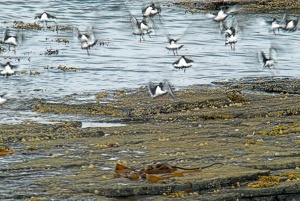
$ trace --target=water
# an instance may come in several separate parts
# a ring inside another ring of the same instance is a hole
[[[225,46],[223,36],[219,34],[218,24],[206,18],[204,14],[185,14],[183,10],[173,5],[170,0],[162,4],[162,19],[165,29],[157,28],[151,38],[145,36],[146,41],[139,42],[139,37],[132,34],[129,12],[141,20],[141,8],[143,4],[141,1],[72,1],[6,1],[1,3],[0,24],[2,33],[6,27],[11,27],[14,20],[30,23],[34,22],[34,14],[46,11],[57,17],[57,25],[76,27],[83,31],[89,26],[93,26],[97,37],[108,45],[92,47],[89,57],[86,50],[81,50],[79,42],[74,38],[71,30],[56,32],[48,29],[38,30],[24,30],[25,40],[16,49],[16,55],[13,51],[1,53],[0,63],[8,61],[18,65],[18,72],[26,70],[27,74],[18,74],[9,78],[1,77],[0,82],[0,93],[7,92],[8,101],[0,110],[0,123],[21,123],[26,120],[36,120],[47,121],[48,116],[31,112],[30,109],[35,100],[43,98],[47,101],[56,102],[65,102],[65,96],[72,97],[79,103],[96,101],[95,94],[103,92],[122,89],[129,90],[135,90],[151,81],[158,82],[167,78],[177,90],[197,84],[209,84],[214,80],[263,76],[298,77],[300,73],[296,65],[300,59],[297,51],[299,38],[299,32],[287,33],[282,32],[275,36],[262,21],[273,18],[275,14],[253,15],[239,15],[239,19],[248,26],[243,31],[239,33],[235,51],[231,51],[229,46]],[[167,44],[167,38],[163,35],[166,30],[174,37],[179,37],[184,33],[180,41],[184,46],[178,53],[195,61],[193,66],[185,71],[173,68],[172,64],[181,56],[175,56],[165,48]],[[267,53],[270,45],[275,43],[282,48],[277,57],[276,70],[263,69],[262,64],[257,62],[257,53],[263,50]],[[56,68],[60,65],[77,68],[79,71],[63,71]],[[44,55],[45,51],[51,48],[60,52],[56,55]],[[69,43],[59,43],[54,41],[58,38],[69,39]],[[29,71],[42,73],[38,75],[29,75]],[[43,69],[48,66],[54,69]],[[276,17],[282,17],[281,13]]]

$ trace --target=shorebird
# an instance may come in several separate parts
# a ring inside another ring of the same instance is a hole
[[[97,39],[93,41],[89,41],[81,43],[81,49],[86,49],[88,54],[89,55],[90,55],[89,50],[89,49],[97,44],[98,40]]]
[[[188,68],[192,66],[192,64],[194,61],[190,59],[188,59],[184,56],[182,56],[182,57],[173,63],[174,68],[183,69],[184,69],[184,73],[186,69],[187,68]]]
[[[192,20],[192,23],[189,24],[181,35],[180,37],[176,38],[171,37],[171,35],[167,29],[165,27],[164,29],[163,23],[160,23],[162,26],[164,30],[164,33],[167,38],[169,45],[165,47],[167,48],[165,49],[172,51],[174,55],[178,55],[178,50],[182,48],[184,46],[180,44],[177,44],[177,43],[184,35],[189,27],[193,22]]]
[[[230,44],[232,50],[235,50],[235,43],[237,42],[237,38],[235,34],[236,32],[235,28],[234,27],[230,27],[231,34],[227,39],[225,42],[225,46],[228,44]]]
[[[38,19],[36,20],[43,22],[47,27],[47,22],[55,22],[56,17],[52,15],[48,14],[50,13],[44,12],[42,13],[40,13],[36,14],[35,19]]]
[[[241,24],[240,21],[239,21],[234,17],[231,22],[231,26],[228,26],[228,20],[221,22],[220,23],[220,32],[224,34],[225,40],[238,32],[243,30],[245,25]],[[234,30],[236,31],[233,31]]]
[[[300,17],[298,15],[297,19],[291,20],[286,20],[286,26],[283,28],[287,31],[296,31],[298,27],[298,22]]]
[[[8,30],[5,30],[4,35],[3,42],[8,45],[9,52],[10,50],[10,46],[14,46],[14,53],[16,50],[16,46],[21,43],[19,42],[22,41],[24,37],[23,35],[24,34],[19,32],[15,35],[10,35],[8,34]]]
[[[172,51],[174,55],[178,55],[177,49],[178,50],[180,49],[184,46],[176,43],[180,40],[179,39],[169,38],[168,37],[169,45],[165,48]]]
[[[0,97],[0,106],[1,106],[8,100],[4,98],[3,97],[7,94],[5,93],[3,94],[1,94]]]
[[[141,22],[138,21],[136,17],[131,14],[131,23],[134,30],[133,33],[135,35],[139,35],[140,37],[140,43],[143,39],[145,41],[144,37],[143,36],[144,34],[148,34],[150,38],[151,36],[150,37],[151,30],[150,32],[151,27],[149,26],[148,26],[146,18],[144,16]]]
[[[216,14],[218,15],[209,14],[211,13],[207,14],[206,13],[206,17],[210,19],[214,19],[212,20],[216,22],[221,22],[225,20],[229,15],[232,15],[238,11],[238,7],[236,6],[234,6],[230,8],[225,11],[226,10],[222,9]]]
[[[278,34],[280,29],[284,29],[285,27],[286,26],[282,24],[275,19],[277,18],[274,18],[272,24],[271,22],[271,26],[270,31],[274,31],[273,32],[276,36],[276,30],[277,30]]]
[[[170,94],[173,99],[174,97],[174,95],[170,85],[168,81],[163,81],[165,82],[160,82],[158,85],[154,85],[154,84],[150,82],[148,85],[148,89],[150,94],[152,98],[156,98],[167,94]]]
[[[93,40],[94,37],[92,28],[88,30],[88,28],[86,32],[87,33],[81,33],[79,29],[78,28],[74,28],[73,31],[74,36],[82,43],[87,42],[91,40]]]
[[[285,24],[284,24],[286,20],[286,13],[284,13],[281,20],[278,20],[278,19],[274,17],[272,20],[266,21],[265,22],[269,25],[271,25],[270,31],[274,31],[273,32],[276,36],[276,29],[278,33],[280,29],[284,29],[285,28]]]
[[[87,28],[87,29],[86,33],[81,33],[78,28],[74,28],[73,31],[74,37],[76,37],[79,41],[81,44],[81,49],[86,49],[89,56],[89,49],[97,44],[98,40],[99,39],[95,39],[95,37],[94,32],[92,26],[91,28]]]
[[[161,13],[161,9],[160,5],[156,3],[156,4],[153,3],[143,8],[142,11],[143,17],[152,17],[156,15],[159,15]]]
[[[263,67],[268,68],[275,67],[275,61],[274,56],[273,54],[275,50],[271,47],[270,46],[269,52],[269,56],[268,58],[263,50],[262,52],[261,50],[260,55],[263,60]]]
[[[16,66],[18,65],[13,65],[9,63],[11,62],[6,62],[5,64],[1,64],[1,66],[5,69],[1,71],[0,74],[6,77],[8,77],[14,74],[15,74],[15,70],[12,70],[18,67]]]

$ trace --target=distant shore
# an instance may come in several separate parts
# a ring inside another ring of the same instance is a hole
[[[242,9],[243,13],[260,13],[264,12],[269,13],[276,13],[285,11],[289,11],[291,13],[299,13],[300,7],[300,1],[296,0],[268,0],[270,1],[262,0],[210,0],[208,0],[203,1],[178,1],[174,4],[182,6],[186,6],[188,10],[192,11],[193,9],[202,10],[219,10],[221,6],[231,5],[238,4],[242,5]]]

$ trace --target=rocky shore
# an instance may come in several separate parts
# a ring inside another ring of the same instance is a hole
[[[241,80],[215,83],[211,86],[199,86],[174,92],[175,98],[152,99],[145,87],[133,94],[119,93],[115,99],[109,103],[96,103],[72,105],[48,103],[41,101],[36,102],[32,109],[37,112],[62,114],[66,113],[92,115],[104,115],[114,117],[114,122],[121,122],[126,126],[109,127],[82,128],[82,122],[64,122],[57,124],[39,124],[32,122],[20,125],[0,125],[0,141],[2,146],[7,146],[16,151],[4,157],[27,157],[27,160],[0,169],[3,182],[15,178],[22,179],[37,175],[30,184],[34,190],[22,189],[15,190],[9,195],[2,195],[1,199],[59,200],[64,199],[75,200],[170,200],[178,197],[182,200],[300,200],[300,117],[300,79],[246,78]],[[115,165],[119,163],[136,170],[155,161],[161,161],[177,167],[190,168],[204,167],[216,163],[221,164],[194,172],[174,171],[183,173],[166,178],[163,174],[158,177],[165,178],[155,183],[143,179],[133,180],[122,177],[114,177]]]

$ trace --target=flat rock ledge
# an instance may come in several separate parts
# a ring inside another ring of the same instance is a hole
[[[0,138],[1,146],[8,146],[17,152],[4,156],[11,160],[17,160],[10,165],[0,167],[2,182],[7,183],[22,181],[23,186],[19,183],[18,190],[0,195],[0,200],[29,200],[35,198],[47,200],[170,200],[176,198],[183,200],[242,200],[246,201],[263,200],[269,201],[278,200],[300,200],[300,122],[299,113],[300,109],[299,80],[295,79],[263,78],[245,78],[241,80],[218,82],[211,86],[201,86],[175,91],[175,98],[152,99],[145,88],[130,94],[122,93],[109,103],[92,103],[82,104],[48,103],[40,100],[31,108],[38,112],[64,114],[69,113],[83,116],[82,121],[67,121],[55,124],[39,124],[31,121],[18,125],[0,125]],[[156,160],[180,167],[202,167],[215,163],[223,163],[200,171],[185,174],[181,177],[174,177],[153,183],[144,180],[132,181],[127,178],[114,178],[114,169],[117,162],[121,163],[134,169],[138,169]],[[109,127],[81,128],[85,116],[104,117],[113,122],[122,122],[125,126]],[[258,184],[263,176],[276,180],[275,184],[271,182],[260,186]]]

